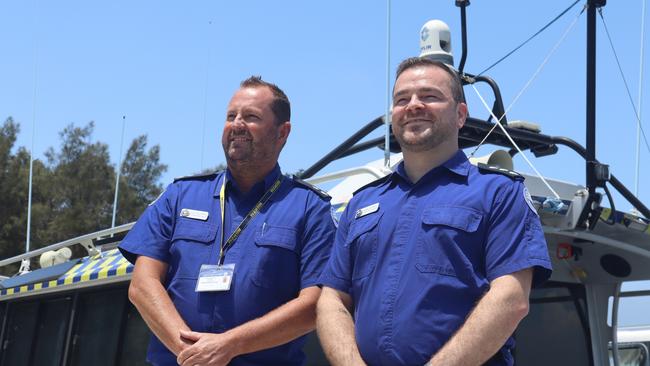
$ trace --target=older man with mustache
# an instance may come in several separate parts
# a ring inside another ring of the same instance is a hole
[[[282,176],[277,160],[291,130],[289,100],[281,89],[257,76],[243,81],[228,105],[222,139],[227,165],[225,172],[177,179],[145,212],[119,246],[124,256],[135,264],[129,296],[155,335],[149,346],[148,361],[156,365],[301,365],[305,362],[302,350],[304,335],[314,328],[316,302],[320,293],[316,280],[327,260],[335,229],[330,215],[329,196],[299,180]]]

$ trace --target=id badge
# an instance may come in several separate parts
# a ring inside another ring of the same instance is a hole
[[[234,272],[235,264],[218,265],[207,265],[205,264],[201,266],[199,275],[195,291],[198,292],[221,291],[228,291],[231,285]]]

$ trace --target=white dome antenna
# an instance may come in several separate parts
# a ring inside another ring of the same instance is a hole
[[[451,34],[450,29],[447,24],[439,20],[430,20],[422,26],[420,33],[420,57],[424,57],[445,63],[453,67],[453,58],[451,40]]]

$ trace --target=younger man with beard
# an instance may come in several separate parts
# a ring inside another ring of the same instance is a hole
[[[540,221],[529,199],[521,176],[472,166],[458,146],[458,130],[463,126],[467,113],[458,76],[444,64],[420,58],[412,58],[400,63],[393,93],[392,130],[402,149],[404,159],[395,172],[358,190],[348,205],[340,221],[331,258],[321,278],[324,288],[317,307],[317,329],[326,354],[333,365],[512,365],[513,330],[528,311],[528,300],[531,284],[542,282],[550,276],[550,263]]]

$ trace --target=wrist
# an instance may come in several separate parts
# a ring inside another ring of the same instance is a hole
[[[246,352],[244,348],[246,343],[244,339],[235,331],[235,328],[220,334],[225,338],[225,342],[227,346],[226,348],[230,354],[231,359],[242,354]]]

